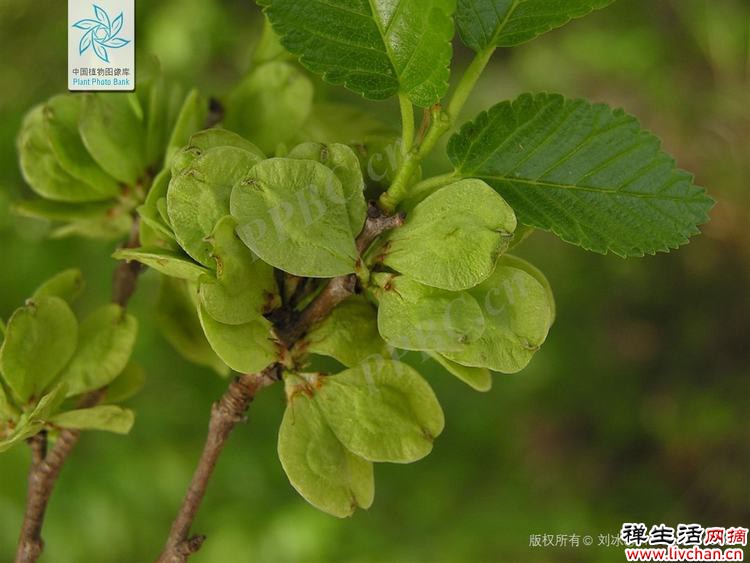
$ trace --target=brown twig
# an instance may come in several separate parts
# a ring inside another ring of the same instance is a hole
[[[234,379],[221,399],[213,406],[206,440],[202,454],[187,493],[172,527],[164,550],[157,563],[183,563],[201,548],[206,537],[202,535],[190,535],[191,528],[218,459],[232,430],[242,421],[249,406],[258,391],[280,379],[280,366],[276,363],[259,374],[242,375]],[[327,285],[303,311],[296,315],[289,309],[272,316],[276,334],[287,348],[293,346],[310,328],[327,317],[336,306],[355,292],[357,279],[354,273],[332,279]],[[386,215],[372,202],[368,209],[366,222],[355,244],[360,255],[384,232],[403,225],[404,215]]]
[[[44,544],[41,534],[46,509],[59,474],[68,456],[80,437],[80,430],[67,429],[61,431],[54,446],[50,451],[46,452],[46,434],[41,433],[36,436],[43,436],[44,447],[39,443],[41,439],[32,438],[33,461],[28,480],[28,492],[26,510],[19,538],[15,563],[31,563],[37,561],[43,550]],[[87,394],[79,403],[77,408],[86,408],[96,405],[104,396],[104,389]],[[41,458],[42,452],[46,454]]]
[[[58,477],[63,466],[80,437],[80,430],[66,429],[61,431],[53,448],[48,453],[46,433],[42,432],[31,438],[29,442],[32,452],[32,463],[28,480],[28,490],[26,508],[15,559],[16,563],[34,563],[43,551],[44,544],[41,534],[47,506]],[[136,262],[130,263],[123,262],[118,265],[113,278],[113,302],[125,307],[133,294],[137,284],[137,280],[142,268]],[[104,388],[84,395],[79,402],[78,408],[88,408],[94,406],[101,401],[106,393]],[[139,221],[135,217],[129,239],[122,247],[133,248],[139,246]]]
[[[287,347],[291,347],[299,339],[313,326],[326,318],[332,310],[356,291],[357,278],[355,274],[350,274],[333,278],[316,298],[290,323],[284,323],[276,326],[277,335]],[[387,231],[402,226],[406,216],[402,214],[390,215],[384,214],[372,201],[368,207],[367,218],[363,228],[356,241],[356,247],[360,257],[378,237]]]
[[[390,215],[384,214],[374,202],[370,202],[368,206],[367,217],[364,227],[356,241],[356,247],[361,256],[378,237],[388,231],[402,226],[405,220],[405,214],[401,213]]]
[[[143,266],[138,262],[134,260],[132,261],[121,261],[118,265],[114,273],[113,280],[113,290],[112,301],[122,307],[126,306],[135,291],[139,274],[143,271]],[[140,218],[136,215],[133,221],[129,238],[121,247],[125,249],[132,248],[136,248],[140,246],[139,232],[140,230]]]
[[[158,561],[162,563],[182,563],[200,549],[205,539],[203,535],[189,535],[192,525],[219,457],[233,429],[244,420],[245,414],[255,396],[260,390],[276,381],[278,377],[278,369],[274,366],[258,374],[242,375],[234,379],[220,400],[213,405],[210,418],[208,434],[201,457],[179,512],[172,526],[165,548]]]

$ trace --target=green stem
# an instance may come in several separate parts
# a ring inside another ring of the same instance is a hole
[[[415,134],[414,113],[414,109],[412,104],[408,97],[402,94],[398,94],[402,120],[402,143],[401,150],[404,155],[412,150]]]
[[[436,188],[444,186],[454,181],[457,177],[455,171],[450,172],[435,176],[422,181],[412,186],[409,191],[409,198],[415,198]]]
[[[477,54],[467,69],[458,85],[448,106],[448,113],[454,121],[458,118],[468,98],[493,55],[495,51],[496,47],[490,47],[485,50],[478,53]]]
[[[381,207],[386,211],[392,212],[400,202],[406,198],[409,192],[411,179],[424,158],[430,154],[444,134],[449,131],[455,122],[474,88],[479,78],[493,55],[495,48],[491,47],[478,53],[463,75],[446,110],[441,110],[438,105],[433,111],[431,125],[421,144],[408,151],[388,191],[381,195],[379,202]]]

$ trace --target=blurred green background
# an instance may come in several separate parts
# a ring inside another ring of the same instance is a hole
[[[556,292],[559,316],[547,342],[526,371],[514,376],[496,376],[492,392],[479,395],[426,362],[423,368],[445,406],[447,427],[431,456],[411,466],[378,465],[375,506],[342,522],[310,508],[287,483],[274,450],[284,400],[280,387],[264,392],[252,407],[249,422],[236,430],[220,462],[195,528],[209,538],[195,562],[379,562],[576,562],[625,560],[621,548],[598,546],[598,534],[616,534],[623,522],[747,526],[750,521],[750,297],[750,234],[750,3],[745,0],[622,0],[615,5],[512,51],[500,52],[483,79],[466,116],[525,91],[556,91],[624,107],[664,139],[665,146],[718,201],[703,235],[678,252],[633,261],[593,255],[540,233],[524,244],[521,252],[546,272]],[[156,298],[157,277],[146,273],[132,306],[141,323],[136,356],[150,375],[144,391],[130,403],[139,416],[130,437],[87,433],[65,467],[49,508],[44,532],[47,562],[132,562],[153,560],[159,551],[202,446],[211,402],[221,395],[227,382],[182,360],[158,333],[151,316]],[[49,225],[12,216],[9,203],[27,193],[17,169],[14,138],[25,110],[65,87],[66,2],[0,1],[0,316],[6,318],[42,279],[66,267],[81,266],[90,284],[82,309],[108,300],[113,248],[99,242],[48,239]],[[250,0],[164,0],[138,4],[139,56],[157,55],[166,69],[209,94],[223,94],[247,69],[262,20]],[[21,446],[0,457],[0,561],[11,560],[23,511],[29,452]],[[592,535],[593,547],[529,547],[530,534]],[[397,124],[394,104],[371,104],[317,82],[320,96],[366,105]],[[467,53],[457,45],[457,66],[466,65]],[[445,166],[438,158],[431,165],[439,172]]]

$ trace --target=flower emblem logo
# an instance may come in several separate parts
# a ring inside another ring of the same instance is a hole
[[[123,26],[123,12],[112,20],[104,9],[92,3],[95,19],[81,19],[71,26],[85,31],[79,43],[79,54],[84,54],[90,47],[97,57],[106,63],[110,63],[108,49],[122,48],[131,41],[117,37]]]

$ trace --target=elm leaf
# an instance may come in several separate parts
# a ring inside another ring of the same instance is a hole
[[[340,518],[351,516],[357,507],[370,508],[374,495],[374,480],[372,463],[348,451],[333,433],[315,400],[301,392],[291,398],[284,414],[278,436],[278,455],[284,470],[291,484],[310,504],[327,513]]]
[[[46,391],[74,354],[78,336],[78,324],[74,315],[67,303],[58,297],[50,296],[31,300],[15,311],[8,322],[5,339],[0,350],[0,369],[6,382],[20,402],[24,403],[33,397],[39,397]]]
[[[261,260],[240,241],[235,232],[235,219],[227,215],[217,225],[209,241],[216,264],[216,279],[211,276],[204,276],[199,285],[200,300],[208,313],[216,320],[222,323],[237,325],[256,320],[261,314],[276,307],[280,301],[273,268]]]
[[[541,283],[523,269],[503,264],[502,259],[492,276],[483,283],[469,291],[481,306],[485,322],[485,330],[478,340],[464,344],[459,351],[445,351],[444,356],[456,363],[471,367],[482,367],[503,373],[516,373],[525,367],[545,340],[552,321],[552,307],[547,291]]]
[[[112,405],[99,405],[90,408],[68,411],[55,415],[50,419],[50,423],[63,428],[86,430],[96,430],[107,431],[120,434],[128,434],[133,426],[135,415],[131,410]]]
[[[449,142],[448,152],[458,175],[483,179],[503,196],[513,208],[522,224],[553,232],[565,241],[599,253],[611,252],[623,257],[645,255],[676,248],[699,232],[697,226],[705,222],[713,201],[694,183],[691,175],[676,168],[673,159],[661,150],[659,139],[641,128],[636,119],[619,110],[581,100],[567,100],[558,95],[543,94],[533,95],[525,94],[513,102],[502,102],[464,126]]]
[[[320,379],[320,388],[315,391],[314,398],[335,435],[348,450],[369,461],[378,462],[411,463],[424,457],[431,452],[434,440],[444,429],[444,415],[436,396],[426,381],[412,368],[400,362],[379,359],[367,362],[338,374]]]
[[[438,102],[446,92],[452,53],[451,43],[454,33],[453,16],[456,0],[377,0],[349,2],[336,1],[258,0],[285,48],[300,58],[300,63],[332,84],[340,84],[372,100],[383,100],[400,93],[421,107],[429,107]]]
[[[348,367],[354,367],[366,359],[376,357],[385,358],[389,356],[389,350],[387,345],[380,335],[377,328],[377,310],[364,296],[352,296],[336,307],[326,319],[309,332],[303,344],[310,353],[323,355],[332,357]]]
[[[493,47],[511,47],[528,41],[546,32],[564,25],[573,19],[584,16],[594,10],[604,8],[615,0],[458,0],[456,20],[460,35],[464,43],[477,52]]]
[[[116,259],[139,262],[165,275],[187,280],[196,281],[202,276],[208,274],[209,270],[198,264],[184,254],[156,247],[142,247],[133,249],[129,248],[118,249],[112,256]]]
[[[80,326],[78,347],[70,362],[60,376],[60,380],[68,384],[68,395],[74,396],[106,386],[121,373],[129,361],[137,333],[137,320],[117,304],[108,304],[97,309],[82,321]]]
[[[313,86],[309,78],[290,64],[283,62],[269,62],[256,67],[231,93],[227,102],[225,121],[226,127],[250,139],[268,154],[274,153],[278,144],[288,142],[295,138],[311,113],[313,96]]]
[[[241,373],[257,373],[279,359],[279,351],[274,343],[271,323],[258,313],[256,318],[243,324],[225,324],[215,320],[203,307],[199,307],[199,316],[201,325],[208,341],[217,356],[232,369]]]
[[[202,154],[189,165],[171,179],[167,195],[169,219],[179,244],[195,260],[207,267],[213,267],[212,248],[207,239],[212,233],[219,220],[229,214],[230,195],[235,184],[247,175],[249,171],[261,159],[257,155],[241,148],[226,146],[211,149]]]
[[[387,343],[395,347],[407,350],[422,351],[436,350],[441,351],[462,350],[466,343],[478,340],[484,332],[485,325],[480,304],[469,292],[451,292],[423,285],[404,276],[393,276],[381,274],[375,278],[381,289],[375,293],[379,301],[378,316],[378,330]]]
[[[244,243],[265,262],[294,275],[310,277],[333,277],[353,273],[358,257],[341,183],[331,170],[317,162],[284,158],[272,158],[254,166],[235,187],[231,195],[231,213],[238,223],[237,232]]]
[[[32,297],[32,300],[51,296],[58,297],[71,304],[82,292],[85,286],[85,281],[80,270],[76,269],[67,269],[53,276],[41,284],[35,291]]]
[[[498,257],[506,250],[516,227],[516,219],[513,210],[496,192],[481,180],[470,179],[457,182],[441,188],[416,206],[408,215],[403,227],[390,231],[384,241],[384,264],[426,285],[453,291],[465,290],[475,286],[491,275]]]

